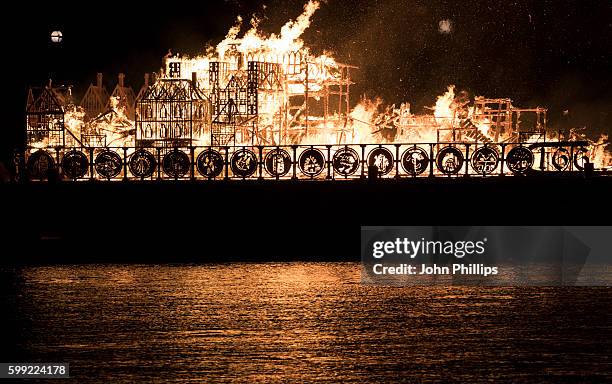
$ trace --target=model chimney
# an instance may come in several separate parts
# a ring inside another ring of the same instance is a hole
[[[145,73],[144,76],[144,87],[148,87],[149,85],[149,75],[150,77],[149,73]]]
[[[103,74],[101,73],[97,73],[97,86],[98,88],[102,88],[102,84]]]
[[[197,74],[196,72],[192,72],[192,85],[197,88]]]
[[[118,81],[119,87],[124,87],[124,81],[125,75],[123,73],[119,73],[118,77]]]

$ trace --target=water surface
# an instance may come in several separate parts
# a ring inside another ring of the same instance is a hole
[[[610,380],[612,340],[612,290],[608,288],[500,287],[382,287],[361,285],[359,263],[236,263],[212,265],[88,265],[3,268],[2,296],[5,315],[4,361],[51,361],[70,362],[72,375],[80,382],[190,382],[203,381],[226,382],[410,382],[421,380],[475,382],[496,380],[506,382],[557,382],[568,379],[588,382]]]

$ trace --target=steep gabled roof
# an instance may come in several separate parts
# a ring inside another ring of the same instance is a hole
[[[183,79],[159,79],[140,94],[138,101],[148,100],[153,101],[183,101],[206,100],[206,97],[195,87],[193,85],[192,81]]]
[[[56,91],[52,88],[48,87],[42,87],[38,88],[30,88],[28,95],[28,99],[26,109],[26,113],[37,113],[60,114],[64,114],[64,106],[67,102],[67,97],[61,92]]]

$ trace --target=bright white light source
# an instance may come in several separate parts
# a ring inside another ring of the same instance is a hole
[[[55,30],[57,31],[53,31],[50,36],[52,42],[55,43],[60,43],[62,40],[63,39],[63,35],[61,31]]]
[[[439,32],[443,34],[449,34],[452,32],[453,26],[452,21],[448,19],[443,20],[439,21]]]

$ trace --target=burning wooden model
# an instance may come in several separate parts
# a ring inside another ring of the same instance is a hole
[[[382,108],[379,101],[361,100],[352,110],[350,103],[351,73],[356,67],[338,62],[329,54],[315,56],[300,38],[319,4],[311,0],[297,19],[286,24],[279,35],[261,36],[255,25],[239,38],[240,25],[233,26],[223,41],[200,57],[165,56],[161,73],[145,77],[145,83],[137,96],[124,83],[124,76],[120,73],[118,83],[110,97],[103,85],[101,73],[89,88],[78,108],[73,104],[70,87],[48,86],[30,91],[27,106],[27,169],[30,177],[41,179],[52,169],[59,168],[67,179],[131,179],[298,178],[408,177],[439,174],[460,175],[522,174],[533,171],[580,171],[594,162],[600,169],[608,165],[605,138],[596,143],[577,137],[547,137],[547,109],[539,107],[528,109],[515,108],[510,99],[470,98],[451,87],[438,98],[431,114],[413,115],[409,103]]]

